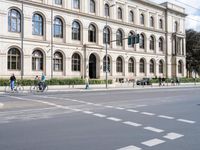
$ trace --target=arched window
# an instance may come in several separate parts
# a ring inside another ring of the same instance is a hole
[[[155,50],[155,43],[154,45],[155,41],[153,36],[150,36],[150,41],[149,45],[150,43],[149,47],[150,45],[150,50]]]
[[[88,41],[91,42],[96,42],[96,30],[95,26],[91,24],[89,27],[88,34]]]
[[[145,39],[143,34],[141,34],[140,37],[140,41],[139,45],[140,43],[140,48],[143,49],[145,48]]]
[[[20,51],[16,48],[11,48],[8,52],[8,63],[7,61],[8,65],[8,69],[11,70],[20,70],[21,68],[21,56]]]
[[[59,18],[55,18],[54,23],[54,37],[64,38],[63,37],[63,23],[61,19]]]
[[[145,73],[145,63],[144,59],[140,59],[140,73]]]
[[[150,62],[150,73],[155,73],[154,61],[151,59]]]
[[[128,62],[128,69],[129,73],[133,73],[135,68],[134,67],[134,62],[133,58],[130,58]]]
[[[77,21],[74,21],[72,24],[72,39],[75,40],[80,40],[81,33],[79,32],[81,32],[80,25]]]
[[[110,11],[108,3],[107,5],[106,3],[104,7],[106,8],[104,8],[105,10],[104,9],[105,16],[110,16]]]
[[[32,54],[32,70],[35,71],[42,71],[43,69],[44,64],[43,59],[44,61],[43,57],[43,53],[39,50],[35,50]]]
[[[103,61],[103,71],[106,72],[106,56],[104,56]],[[108,72],[110,72],[111,68],[110,56],[109,58],[108,56],[108,67],[107,65],[108,69]]]
[[[54,71],[63,71],[63,56],[60,52],[56,52],[55,54],[54,52],[54,57],[53,62],[54,60]]]
[[[116,63],[116,72],[120,73],[123,72],[123,62],[121,57],[118,57]]]
[[[33,25],[32,24],[33,29],[32,34],[34,35],[38,35],[42,36],[43,34],[43,19],[41,15],[36,13],[36,14],[33,15],[32,21]]]
[[[134,22],[134,15],[133,11],[130,11],[129,14],[129,22]]]
[[[111,37],[110,33],[110,29],[107,27],[105,27],[103,31],[103,43],[105,44],[107,44],[105,43],[110,44],[110,35]]]
[[[122,10],[119,6],[118,11],[118,19],[122,19]]]
[[[95,13],[95,1],[94,0],[90,0],[90,11],[91,13]]]
[[[163,29],[163,20],[161,18],[159,21],[159,28],[162,29]]]
[[[150,27],[154,27],[154,19],[152,15],[150,18]]]
[[[54,0],[54,3],[58,5],[62,5],[62,0]]]
[[[140,24],[143,25],[144,25],[144,19],[145,21],[144,14],[140,14]]]
[[[123,36],[122,31],[118,29],[117,33],[116,34],[116,41],[117,39],[116,44],[118,46],[123,46]]]
[[[8,30],[11,32],[21,32],[21,16],[19,12],[20,11],[14,10],[16,9],[11,9],[8,14]]]
[[[133,32],[129,32],[128,36],[133,36],[135,34]],[[130,48],[135,46],[133,45],[135,44],[128,45]]]
[[[81,71],[81,62],[80,55],[76,53],[74,53],[72,57],[72,71]]]
[[[183,65],[181,61],[179,61],[178,64],[178,73],[181,74],[183,73]]]
[[[76,9],[80,9],[80,0],[73,0],[73,8]]]
[[[160,60],[159,63],[159,73],[163,73],[164,71],[164,65],[162,60]]]
[[[163,51],[163,38],[161,36],[159,39],[159,51]]]
[[[177,20],[174,24],[174,32],[178,32],[178,23]]]

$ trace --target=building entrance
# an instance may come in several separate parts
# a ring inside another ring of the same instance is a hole
[[[89,58],[89,78],[91,79],[95,79],[96,77],[96,56],[93,54],[91,54]]]

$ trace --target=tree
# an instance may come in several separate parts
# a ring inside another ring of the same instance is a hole
[[[192,72],[198,73],[200,76],[200,32],[195,31],[191,29],[187,30],[186,31],[186,64],[188,65],[186,65],[189,77],[191,77]]]

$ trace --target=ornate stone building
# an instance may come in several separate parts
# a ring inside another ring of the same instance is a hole
[[[162,4],[158,4],[145,0],[0,0],[0,77],[3,78],[9,77],[13,72],[17,77],[31,78],[44,72],[48,78],[52,77],[57,78],[86,77],[101,79],[105,79],[106,61],[106,44],[107,42],[108,62],[108,75],[109,79],[126,79],[161,76],[166,77],[182,77],[186,76],[185,25],[185,9],[176,5],[167,2]],[[128,46],[127,36],[140,33],[140,43],[133,46]]]

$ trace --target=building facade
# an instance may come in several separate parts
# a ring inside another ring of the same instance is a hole
[[[186,58],[185,25],[185,9],[170,3],[157,4],[150,1],[132,0],[0,0],[0,78],[8,78],[13,72],[17,77],[28,78],[34,78],[35,75],[40,75],[43,71],[48,78],[58,78],[87,77],[97,79],[105,79],[106,67],[108,70],[108,78],[118,82],[121,79],[136,79],[146,77],[186,77]],[[139,44],[129,46],[126,38],[130,35],[134,35],[139,33],[140,37]],[[106,50],[108,54],[106,59]],[[106,60],[108,65],[106,66]]]

